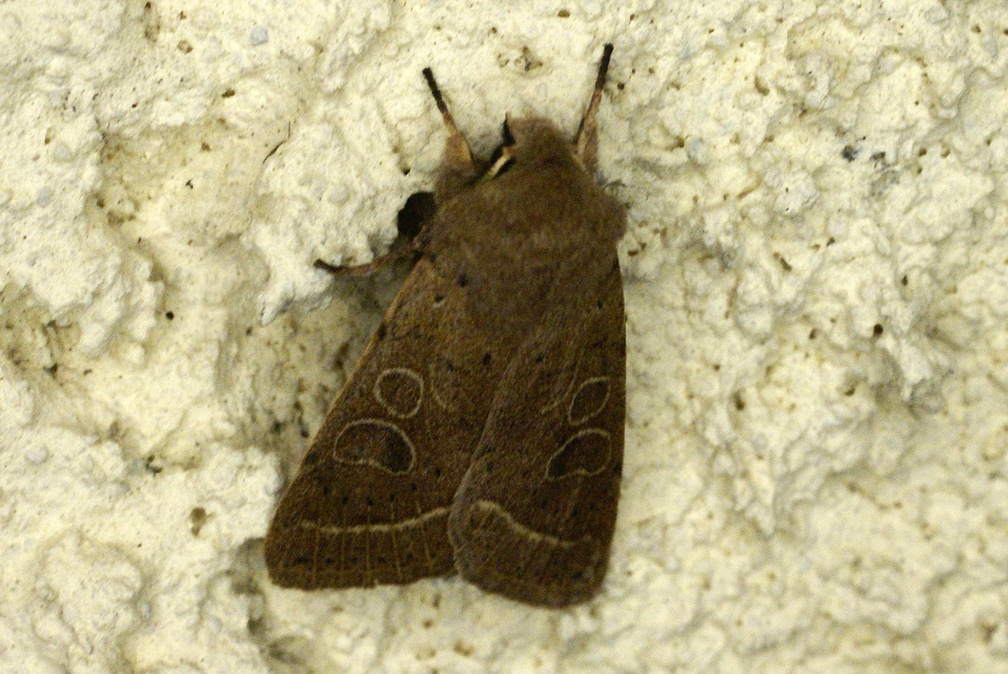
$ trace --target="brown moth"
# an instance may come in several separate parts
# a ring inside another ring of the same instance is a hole
[[[400,584],[455,572],[482,588],[530,604],[558,607],[590,599],[604,578],[615,523],[624,443],[625,393],[625,339],[622,285],[616,246],[625,229],[625,209],[596,184],[596,115],[613,46],[605,45],[591,101],[572,144],[549,120],[536,117],[505,119],[502,144],[488,163],[477,163],[451,115],[429,69],[423,71],[448,131],[442,169],[433,196],[438,208],[413,241],[372,264],[351,271],[368,270],[406,251],[417,256],[416,263],[318,432],[298,472],[280,502],[264,543],[269,575],[277,585],[307,589]]]

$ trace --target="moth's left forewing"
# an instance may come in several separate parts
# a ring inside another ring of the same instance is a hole
[[[597,591],[605,575],[616,516],[623,454],[625,411],[625,342],[623,293],[618,261],[614,249],[600,287],[580,308],[569,305],[544,318],[512,358],[492,404],[490,415],[471,465],[455,497],[449,519],[449,537],[455,550],[455,563],[464,578],[484,588],[533,605],[562,606],[586,600]]]
[[[264,554],[271,579],[280,586],[310,589],[409,583],[423,577],[445,575],[453,571],[453,552],[446,535],[447,512],[481,434],[497,382],[502,375],[508,355],[492,337],[481,335],[464,308],[464,297],[456,290],[455,280],[439,275],[428,258],[417,262],[316,435],[302,465],[280,501],[264,542]]]

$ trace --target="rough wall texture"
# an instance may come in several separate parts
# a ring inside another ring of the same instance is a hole
[[[417,3],[39,0],[0,3],[0,670],[23,672],[643,671],[802,672],[1008,672],[1008,7],[1002,0],[830,2],[483,2]],[[403,275],[394,269],[361,282],[333,281],[310,267],[314,258],[362,263],[390,243],[396,211],[410,193],[431,184],[444,134],[419,72],[430,64],[477,150],[493,145],[504,111],[544,113],[574,132],[605,41],[617,45],[600,117],[600,172],[631,213],[623,246],[628,318],[628,411],[625,480],[611,568],[603,594],[589,605],[561,613],[528,609],[449,579],[406,587],[308,594],[279,590],[265,581],[260,544],[275,498]]]

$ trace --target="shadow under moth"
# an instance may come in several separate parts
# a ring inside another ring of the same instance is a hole
[[[591,599],[604,579],[616,518],[624,440],[625,400],[625,337],[622,283],[616,247],[625,229],[625,209],[593,180],[597,153],[596,114],[613,48],[605,45],[592,97],[572,144],[547,118],[505,118],[502,143],[488,162],[477,161],[457,127],[429,68],[423,72],[448,130],[443,163],[434,191],[435,210],[411,242],[360,268],[319,267],[355,273],[372,269],[392,257],[412,253],[416,263],[317,433],[298,472],[281,499],[265,539],[265,558],[271,580],[281,586],[308,589],[400,584],[456,572],[481,588],[529,604],[559,607]]]

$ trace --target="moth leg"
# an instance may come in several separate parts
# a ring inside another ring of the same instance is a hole
[[[320,259],[315,260],[313,264],[314,268],[331,274],[337,276],[365,276],[373,272],[393,260],[402,257],[402,254],[392,251],[382,256],[376,258],[369,263],[358,265],[334,265]]]
[[[429,67],[423,70],[424,77],[441,114],[448,132],[441,171],[435,190],[436,203],[442,203],[465,188],[476,178],[478,171],[468,142],[457,126],[452,115],[434,78],[432,71]]]
[[[411,241],[395,245],[383,255],[374,258],[371,262],[359,265],[334,265],[318,258],[313,264],[314,268],[324,271],[337,276],[365,276],[393,261],[407,257],[416,252],[416,248]]]
[[[596,114],[601,98],[603,88],[605,83],[613,47],[612,43],[607,43],[604,47],[591,99],[580,124],[574,142],[577,156],[589,172],[594,172],[597,166],[597,129]]]
[[[385,254],[377,257],[369,263],[361,265],[333,265],[321,259],[315,261],[314,267],[338,276],[360,276],[368,274],[390,262],[406,257],[418,250],[418,236],[433,218],[437,211],[437,205],[431,192],[418,192],[411,195],[397,215],[397,237]]]

